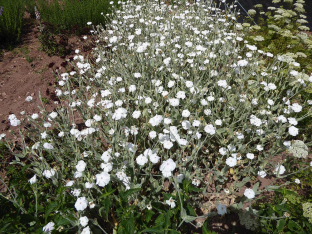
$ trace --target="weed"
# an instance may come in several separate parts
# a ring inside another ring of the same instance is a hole
[[[45,97],[42,97],[41,100],[43,103],[48,104],[49,104],[49,100]]]

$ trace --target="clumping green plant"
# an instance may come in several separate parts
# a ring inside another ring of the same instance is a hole
[[[22,29],[24,21],[23,19],[23,15],[25,10],[24,8],[23,1],[21,0],[12,1],[0,0],[1,11],[0,20],[0,49],[4,49],[11,48],[20,42]]]
[[[297,97],[304,87],[300,82],[291,84],[295,71],[287,57],[273,58],[269,66],[262,66],[270,53],[259,53],[256,46],[243,40],[243,35],[235,21],[237,12],[224,11],[208,2],[191,4],[184,2],[167,6],[164,2],[141,0],[121,4],[121,9],[110,15],[111,21],[106,30],[99,24],[92,30],[98,37],[93,53],[93,59],[85,58],[75,49],[74,71],[58,74],[59,79],[56,94],[61,101],[53,112],[48,112],[42,104],[40,112],[18,118],[14,113],[8,117],[12,128],[21,125],[29,131],[18,131],[23,143],[20,152],[14,151],[10,142],[5,142],[15,158],[11,164],[27,168],[25,176],[29,182],[23,189],[23,194],[15,192],[15,187],[6,184],[8,190],[0,195],[14,204],[22,215],[30,214],[29,225],[33,233],[38,232],[51,233],[54,229],[66,233],[173,233],[186,232],[186,224],[195,226],[194,222],[197,218],[223,214],[227,211],[240,212],[246,202],[251,210],[251,201],[257,200],[263,192],[276,190],[275,181],[305,170],[311,166],[299,158],[295,159],[305,165],[296,172],[292,172],[292,160],[280,161],[277,165],[270,159],[291,147],[297,148],[289,139],[299,136],[298,122],[309,116],[310,112],[298,119],[298,115],[309,103]],[[235,196],[234,204],[212,210],[204,215],[196,210],[203,207],[203,201],[212,194],[226,197]],[[274,178],[271,184],[260,190],[258,178],[268,176]],[[279,214],[278,219],[285,219],[284,214]],[[29,96],[24,101],[32,101],[33,97]],[[244,192],[242,196],[237,195],[240,190]],[[17,227],[25,231],[28,227]]]
[[[106,24],[106,22],[103,22],[103,17],[101,16],[111,12],[109,7],[109,0],[94,0],[90,1],[80,0],[62,0],[64,1],[53,0],[49,2],[45,0],[37,0],[36,3],[38,9],[41,13],[43,22],[48,22],[54,26],[61,25],[65,30],[70,30],[76,27],[76,31],[74,33],[80,37],[84,32],[83,28],[86,26],[86,22],[93,22],[95,25]],[[114,6],[118,7],[119,5],[116,0],[113,1]]]
[[[294,233],[296,232],[309,234],[312,230],[312,226],[309,220],[309,202],[305,202],[305,199],[300,196],[295,192],[285,188],[275,190],[275,194],[273,199],[269,202],[261,203],[257,203],[253,205],[254,208],[259,210],[257,217],[261,226],[256,233]]]

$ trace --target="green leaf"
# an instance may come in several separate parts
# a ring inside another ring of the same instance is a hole
[[[207,218],[204,223],[202,227],[202,234],[218,234],[215,232],[211,232],[209,228],[208,227],[208,223],[209,219]]]
[[[46,210],[45,217],[46,220],[48,216],[53,212],[57,210],[58,206],[57,202],[53,201],[55,202],[51,202],[48,206]]]
[[[105,216],[107,221],[108,219],[109,210],[112,205],[112,204],[109,198],[107,198],[103,201],[102,202],[103,207],[100,208],[99,211],[100,216],[102,217],[102,214],[104,210],[105,212]]]
[[[171,211],[169,210],[168,210],[165,216],[165,222],[164,227],[165,229],[169,228],[170,224]]]
[[[124,229],[124,233],[129,234],[133,234],[135,229],[135,224],[134,217],[129,218],[131,219],[123,220],[121,223],[121,224]]]
[[[150,210],[145,210],[145,216],[146,214],[145,218],[145,222],[149,223],[152,217],[155,213],[154,211]]]
[[[195,216],[197,215],[194,209],[188,204],[187,203],[186,207],[190,215]]]
[[[122,200],[126,201],[129,196],[141,190],[143,188],[137,188],[133,189],[130,189],[125,192],[120,193],[120,196]]]
[[[189,185],[189,192],[200,192],[203,190],[198,188],[197,188],[191,185],[190,187]]]
[[[259,182],[257,182],[253,187],[252,191],[253,190],[256,194],[258,187],[259,189]]]
[[[115,189],[111,191],[104,194],[100,195],[99,199],[101,199],[101,198],[109,196],[111,194],[117,190]]]
[[[283,219],[279,220],[277,222],[277,229],[280,231],[282,231],[285,225],[285,220]]]
[[[70,224],[70,222],[66,219],[59,215],[54,219],[56,226],[60,227],[58,226],[65,226]]]
[[[164,219],[164,214],[161,214],[156,218],[155,223],[158,224],[162,222],[163,224],[163,222],[165,218]]]
[[[168,234],[181,234],[181,232],[171,229],[166,229],[169,231]]]
[[[150,228],[145,229],[140,232],[141,233],[156,233],[163,234],[164,232],[163,226],[163,222],[159,223],[157,226]]]
[[[292,231],[296,231],[300,230],[300,226],[295,222],[293,220],[289,220],[288,224],[288,228]]]

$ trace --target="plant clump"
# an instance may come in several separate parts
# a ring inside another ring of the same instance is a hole
[[[271,58],[272,53],[259,51],[257,46],[244,40],[241,26],[236,25],[236,14],[213,7],[211,2],[190,4],[186,3],[167,6],[164,2],[141,0],[125,4],[114,14],[106,31],[101,25],[93,26],[92,32],[98,36],[92,59],[83,57],[78,49],[73,60],[74,71],[58,74],[59,81],[55,92],[60,102],[54,111],[48,112],[43,105],[40,112],[23,116],[9,115],[11,126],[23,126],[28,130],[25,134],[20,131],[23,144],[19,153],[12,150],[12,144],[7,144],[16,158],[11,164],[21,165],[28,171],[27,188],[23,191],[25,196],[34,199],[30,203],[19,205],[24,210],[29,209],[34,216],[32,230],[74,229],[77,233],[87,233],[99,231],[110,233],[128,233],[156,231],[160,232],[177,230],[185,233],[185,224],[194,225],[194,220],[230,211],[239,212],[245,204],[257,199],[265,191],[275,191],[276,187],[270,186],[260,189],[259,177],[271,176],[275,179],[286,177],[293,173],[289,161],[272,162],[272,158],[289,148],[289,140],[302,134],[296,124],[305,117],[297,118],[303,109],[310,104],[298,94],[305,88],[301,82],[291,85],[296,70],[290,63],[295,60],[288,56],[274,58],[268,66],[263,66],[263,58]],[[203,216],[196,212],[211,193],[238,198],[227,207],[218,208]],[[246,213],[242,213],[243,224],[251,228],[256,228],[256,221],[247,221]],[[8,200],[17,205],[20,197],[10,197],[8,188]],[[244,190],[245,184],[255,182]],[[107,41],[108,45],[101,45],[101,41]],[[301,170],[307,169],[310,165],[305,165]],[[243,196],[236,195],[243,190]],[[24,101],[33,101],[30,97]]]

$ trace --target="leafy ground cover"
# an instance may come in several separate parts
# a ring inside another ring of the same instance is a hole
[[[209,233],[208,229],[223,229],[225,233],[248,233],[240,229],[240,223],[252,230],[262,225],[262,230],[278,233],[282,231],[309,231],[309,194],[301,200],[287,190],[309,189],[309,169],[286,179],[273,173],[277,166],[272,161],[282,162],[287,174],[306,167],[309,150],[300,142],[290,142],[291,136],[285,136],[285,132],[307,142],[306,138],[296,134],[296,113],[300,113],[301,101],[306,109],[307,99],[295,97],[289,108],[289,126],[279,114],[286,99],[281,101],[278,92],[287,95],[289,87],[294,94],[304,89],[298,84],[290,86],[292,75],[284,73],[292,71],[284,60],[276,61],[270,73],[274,80],[266,80],[268,70],[262,67],[253,71],[249,64],[266,58],[257,55],[253,46],[243,42],[231,21],[226,25],[225,36],[230,37],[237,36],[234,46],[237,50],[228,60],[217,53],[223,40],[222,33],[212,30],[221,27],[225,20],[221,16],[219,21],[211,20],[209,29],[217,36],[209,38],[207,46],[211,52],[202,60],[204,64],[198,67],[191,57],[184,61],[182,55],[196,57],[189,51],[181,52],[175,59],[183,64],[171,67],[171,59],[156,57],[146,64],[147,58],[154,54],[150,50],[143,61],[143,53],[150,45],[138,43],[146,36],[150,36],[148,41],[154,42],[155,35],[142,34],[149,30],[127,28],[134,38],[136,53],[118,49],[115,43],[119,40],[115,22],[101,39],[109,43],[110,51],[103,42],[91,59],[82,57],[79,50],[71,61],[80,60],[75,70],[80,76],[71,69],[65,74],[59,69],[56,84],[56,98],[59,102],[50,110],[42,105],[42,112],[31,110],[23,120],[10,115],[7,127],[14,130],[20,119],[27,130],[21,132],[23,144],[2,145],[2,156],[15,164],[6,170],[9,187],[3,190],[11,203],[2,200],[5,207],[12,210],[10,217],[5,216],[6,228],[11,227],[11,233],[52,231],[89,233],[90,227],[94,233],[103,232],[134,233],[134,230],[155,233],[188,233],[192,224],[198,226],[205,225],[200,229],[193,229],[193,233]],[[248,102],[260,103],[261,107],[278,118],[260,116],[251,118],[250,124],[261,128],[253,128],[252,136],[248,135],[251,131],[236,131],[240,127],[238,115],[231,116],[226,107],[233,111],[233,100],[240,104],[237,113],[250,113]],[[174,56],[179,47],[191,48],[196,39],[179,43],[179,36],[173,34],[171,39],[178,45],[173,49],[156,47],[158,54]],[[271,182],[277,177],[281,177],[271,185],[289,185],[269,188],[276,197],[270,202],[261,203],[261,194],[265,194],[265,178]],[[290,150],[292,154],[282,156],[271,139],[277,133],[283,136],[281,140],[275,140],[279,147]],[[253,151],[248,153],[239,140],[252,141]],[[170,24],[162,28],[163,37],[170,37]],[[238,212],[253,202],[254,212]],[[218,18],[223,14],[208,7],[211,16]],[[175,7],[170,10],[154,21],[161,21],[167,15],[173,14]],[[221,64],[232,64],[237,61],[238,69],[229,68]],[[247,87],[258,81],[265,88]],[[151,82],[146,82],[140,75],[155,77]],[[88,65],[100,66],[93,75]],[[39,101],[37,97],[25,95],[28,101]],[[224,214],[206,219],[207,210],[212,214]],[[153,140],[154,131],[159,133],[160,142]],[[28,52],[27,48],[21,50],[27,61]],[[155,101],[152,108],[148,108],[149,98]],[[181,15],[182,20],[193,9],[188,5],[189,12]],[[107,67],[108,79],[101,79]],[[178,73],[183,66],[183,72],[179,75],[172,73],[171,68]],[[141,7],[136,7],[132,14],[142,11]],[[87,201],[83,198],[88,198],[89,208],[83,208]],[[172,28],[172,32],[184,31],[176,25],[177,31]],[[280,107],[273,107],[272,101],[279,103]],[[150,147],[157,152],[144,151]],[[153,72],[153,64],[160,69]],[[249,98],[256,94],[257,101]],[[258,169],[260,165],[261,170],[251,171],[252,167]],[[43,116],[39,118],[32,113],[38,113]],[[111,103],[116,106],[109,112]],[[235,158],[241,155],[245,158],[241,160]],[[264,126],[267,120],[271,128]],[[183,178],[180,185],[175,181]],[[221,111],[227,119],[219,116]],[[233,218],[238,213],[240,220]],[[106,100],[95,100],[100,96]],[[140,20],[142,28],[145,20]],[[195,34],[199,29],[192,28]],[[296,179],[302,182],[297,186]],[[123,118],[129,112],[129,118]],[[224,53],[229,53],[224,46]],[[43,101],[50,101],[48,96]],[[221,125],[227,126],[223,131]],[[131,163],[124,167],[126,161]],[[277,128],[274,123],[280,122]],[[207,94],[201,92],[214,91]]]

